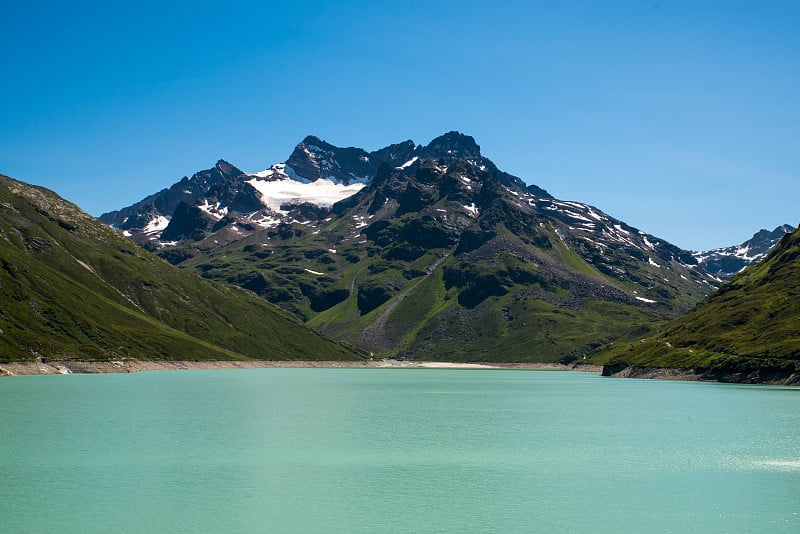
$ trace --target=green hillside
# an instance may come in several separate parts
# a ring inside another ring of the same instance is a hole
[[[765,260],[745,270],[686,315],[672,322],[658,335],[633,344],[624,344],[605,347],[592,359],[597,362],[610,364],[617,368],[624,366],[659,367],[694,369],[716,374],[784,374],[800,371],[800,229],[785,236]]]
[[[0,175],[0,361],[28,360],[40,356],[55,359],[75,358],[97,360],[128,358],[189,360],[256,359],[280,360],[289,359],[327,360],[354,359],[362,355],[309,329],[290,314],[241,289],[214,283],[176,268],[144,250],[52,192]]]

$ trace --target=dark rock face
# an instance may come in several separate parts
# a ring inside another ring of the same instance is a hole
[[[455,131],[451,131],[431,141],[428,145],[423,148],[422,153],[424,156],[444,159],[455,159],[478,160],[482,158],[479,145],[475,141],[473,137],[459,133]]]
[[[122,230],[128,230],[136,228],[145,228],[152,220],[160,215],[154,205],[150,204],[141,211],[126,219],[119,227]]]
[[[282,206],[282,209],[288,210],[288,217],[301,222],[316,222],[328,215],[329,210],[314,205],[309,203],[303,203],[303,204],[287,206]]]
[[[373,152],[368,152],[360,148],[351,147],[345,148],[337,147],[314,136],[308,136],[300,143],[296,147],[286,162],[299,177],[310,181],[314,181],[321,178],[332,178],[336,181],[346,184],[357,182],[369,181],[375,174],[380,165],[385,163],[392,165],[395,161],[399,165],[411,158],[415,148],[414,142],[410,141],[389,146]]]
[[[217,202],[222,206],[227,207],[229,211],[245,214],[254,212],[263,209],[263,205],[259,194],[252,185],[242,180],[240,176],[223,178],[214,185],[210,187],[205,198],[210,202]]]
[[[169,224],[163,232],[161,238],[167,241],[184,239],[188,238],[193,239],[202,238],[203,234],[212,224],[210,219],[205,212],[196,206],[181,202],[176,208]]]
[[[296,146],[286,163],[294,170],[297,175],[311,182],[321,178],[335,177],[338,181],[348,184],[370,175],[371,166],[368,153],[362,149],[356,148],[338,148],[314,136],[309,136]]]
[[[244,175],[242,171],[224,160],[219,160],[213,168],[197,172],[191,178],[185,177],[170,187],[146,198],[129,207],[103,214],[98,218],[104,223],[119,228],[132,218],[140,219],[146,213],[156,213],[169,217],[181,202],[192,204],[205,197],[211,188],[226,179]],[[127,224],[127,229],[141,228],[132,224]]]

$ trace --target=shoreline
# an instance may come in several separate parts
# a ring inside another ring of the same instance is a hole
[[[761,372],[757,370],[749,373],[736,372],[723,369],[717,370],[711,370],[676,368],[648,367],[617,365],[605,365],[602,370],[602,376],[617,378],[628,378],[685,381],[710,382],[743,384],[762,385],[789,386],[795,387],[800,386],[800,373]]]
[[[205,360],[194,361],[146,360],[131,359],[110,361],[56,360],[43,359],[38,361],[0,363],[0,377],[12,376],[70,374],[124,374],[137,372],[175,370],[210,370],[276,368],[329,368],[422,369],[511,369],[556,370],[594,373],[607,377],[683,381],[691,381],[784,386],[800,386],[800,373],[782,374],[739,373],[693,369],[606,365],[545,363],[537,362],[457,362],[397,360],[393,359],[333,361],[297,360]]]
[[[276,360],[182,361],[126,359],[113,361],[53,360],[0,363],[0,376],[72,374],[94,374],[125,373],[168,370],[208,370],[270,368],[415,368],[438,369],[542,369],[600,373],[602,366],[584,365],[569,366],[555,363],[526,363],[486,362],[482,363],[464,362],[406,361],[388,359],[378,360],[330,361],[293,360]]]

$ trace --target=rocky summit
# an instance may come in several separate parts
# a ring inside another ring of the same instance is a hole
[[[705,270],[726,280],[747,267],[764,259],[785,234],[795,231],[795,227],[785,224],[770,231],[762,229],[753,235],[753,237],[739,245],[694,253],[695,257]]]
[[[304,138],[286,161],[250,175],[222,162],[128,208],[105,215],[101,218],[182,268],[248,289],[303,318],[308,324],[377,355],[410,358],[483,361],[575,361],[588,355],[597,344],[641,337],[686,310],[715,289],[722,280],[706,272],[692,253],[630,226],[587,204],[558,200],[543,189],[504,172],[483,155],[473,137],[452,131],[420,146],[409,140],[371,152],[356,148],[339,148],[315,137]]]

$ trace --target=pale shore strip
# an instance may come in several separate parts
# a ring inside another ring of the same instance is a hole
[[[261,360],[227,361],[178,361],[125,359],[117,361],[50,360],[44,361],[0,363],[0,376],[63,374],[86,374],[125,373],[162,370],[204,370],[227,369],[272,368],[422,368],[453,369],[544,369],[601,372],[602,367],[585,365],[571,366],[549,363],[472,363],[392,360],[327,361],[291,360],[275,361]]]

